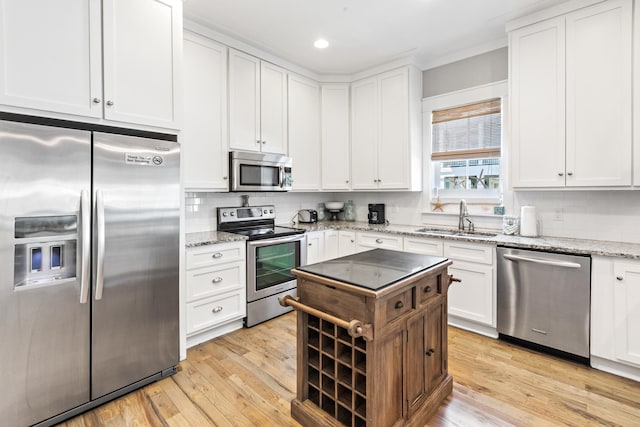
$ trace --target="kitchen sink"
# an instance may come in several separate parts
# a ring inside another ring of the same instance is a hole
[[[457,236],[466,237],[464,236],[473,237],[495,237],[498,233],[483,232],[473,231],[469,232],[465,231],[461,231],[456,229],[448,229],[426,228],[422,228],[415,230],[415,232],[429,234],[433,235],[452,236]]]

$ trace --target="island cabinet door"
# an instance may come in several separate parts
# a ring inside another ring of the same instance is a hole
[[[422,311],[407,320],[406,359],[406,385],[406,396],[409,416],[414,412],[415,408],[419,407],[426,390],[426,377],[425,352],[425,335],[428,328],[426,312]]]
[[[424,339],[425,345],[424,353],[425,357],[425,372],[426,376],[425,381],[425,387],[428,395],[446,376],[447,368],[445,365],[447,358],[447,333],[446,328],[447,322],[446,317],[445,298],[441,296],[436,299],[434,299],[427,309],[426,316],[425,335]]]

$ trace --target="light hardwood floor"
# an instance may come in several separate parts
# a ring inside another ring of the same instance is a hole
[[[290,416],[290,400],[295,396],[295,315],[291,313],[250,329],[240,330],[190,349],[177,374],[67,421],[63,426],[299,426]],[[556,426],[640,426],[640,383],[610,375],[579,364],[540,354],[510,344],[449,327],[449,370],[454,379],[454,391],[430,421],[428,426]]]

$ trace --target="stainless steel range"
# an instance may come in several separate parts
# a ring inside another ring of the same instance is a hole
[[[285,295],[296,296],[296,280],[290,270],[306,263],[306,238],[304,230],[286,227],[275,226],[275,206],[264,206],[217,208],[218,230],[247,236],[247,316],[244,323],[247,328],[290,311],[290,307],[281,307],[277,299]]]

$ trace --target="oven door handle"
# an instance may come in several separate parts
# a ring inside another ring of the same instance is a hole
[[[248,245],[254,247],[270,246],[269,245],[284,243],[300,241],[301,242],[306,238],[305,234],[296,234],[296,235],[280,237],[271,238],[252,241],[248,241]]]

